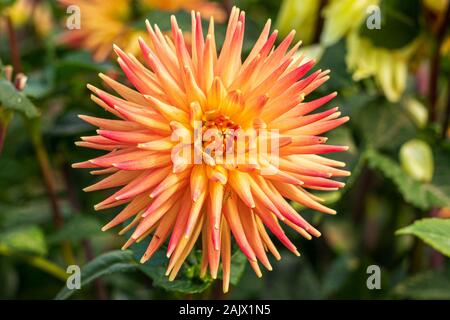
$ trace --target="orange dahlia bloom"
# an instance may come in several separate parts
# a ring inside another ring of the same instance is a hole
[[[327,71],[310,71],[315,63],[295,54],[300,42],[289,49],[294,37],[293,31],[275,49],[276,31],[270,32],[270,19],[247,58],[242,63],[241,56],[245,24],[245,13],[234,7],[230,16],[224,42],[219,55],[216,51],[213,18],[205,37],[202,30],[200,14],[192,13],[192,52],[188,51],[175,17],[171,20],[173,42],[147,21],[150,44],[140,38],[139,42],[147,67],[115,45],[119,65],[135,89],[130,88],[104,75],[99,75],[118,96],[89,85],[94,102],[118,118],[114,120],[80,115],[84,121],[100,128],[95,136],[84,137],[76,145],[108,151],[107,155],[72,165],[76,168],[92,168],[95,175],[110,175],[84,190],[91,191],[119,187],[118,191],[94,207],[98,210],[124,205],[124,209],[102,229],[107,230],[132,219],[120,234],[133,230],[124,248],[150,235],[151,240],[141,262],[145,262],[168,240],[167,256],[170,260],[167,271],[170,280],[174,279],[200,236],[203,252],[201,271],[203,276],[208,271],[216,279],[220,260],[223,268],[223,290],[227,292],[229,284],[232,235],[258,276],[262,274],[258,262],[272,271],[266,252],[271,252],[277,260],[281,257],[272,241],[268,230],[295,254],[300,254],[284,233],[283,225],[290,227],[307,239],[321,234],[291,207],[289,200],[324,213],[335,214],[334,210],[321,205],[321,199],[307,190],[336,190],[345,184],[330,178],[349,175],[348,171],[340,169],[344,163],[328,159],[318,154],[348,150],[345,146],[326,145],[326,138],[320,135],[348,121],[348,117],[341,117],[337,108],[310,114],[333,98],[336,92],[314,100],[305,101],[305,97],[330,78]]]
[[[217,19],[224,21],[226,14],[218,4],[214,3],[209,3],[204,0],[138,0],[136,4],[133,4],[133,0],[116,0],[112,1],[96,0],[58,0],[61,4],[67,7],[74,5],[78,6],[80,15],[80,28],[66,31],[63,35],[61,41],[70,45],[77,47],[81,47],[93,53],[94,60],[102,61],[108,58],[112,50],[110,44],[115,43],[122,47],[128,52],[135,54],[139,52],[138,38],[146,33],[132,26],[134,18],[133,5],[145,11],[149,9],[153,9],[166,11],[187,10],[197,10],[205,14],[212,15]]]

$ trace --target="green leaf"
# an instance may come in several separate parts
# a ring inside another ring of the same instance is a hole
[[[420,183],[409,176],[401,167],[399,163],[386,156],[381,154],[371,149],[366,152],[366,157],[369,167],[381,171],[383,175],[393,181],[402,195],[405,201],[421,209],[426,210],[434,206],[442,207],[446,207],[450,206],[450,169],[448,166],[448,155],[441,151],[436,152],[435,160],[436,166],[435,174],[431,183]]]
[[[168,260],[164,252],[160,248],[150,260],[143,264],[139,264],[139,270],[141,271],[152,279],[154,285],[169,291],[173,291],[187,294],[198,293],[202,292],[210,286],[211,282],[210,278],[202,279],[199,276],[199,263],[190,264],[187,258],[177,276],[173,281],[169,281],[169,278],[165,275],[167,268]],[[145,246],[134,246],[138,248],[134,250],[135,258],[139,260],[144,251],[147,244],[146,242]],[[195,253],[191,253],[192,256]]]
[[[92,217],[81,215],[76,215],[69,220],[64,224],[63,228],[59,229],[56,233],[49,237],[49,243],[57,243],[63,240],[65,240],[73,242],[77,242],[83,239],[89,238],[89,237],[101,235],[100,231],[102,224],[96,219]]]
[[[235,286],[238,284],[242,277],[245,272],[247,261],[247,259],[240,249],[236,249],[236,251],[231,255],[230,268],[231,269],[230,274],[230,284],[234,285]],[[223,279],[223,271],[222,266],[221,264],[219,270],[218,279],[224,280]]]
[[[413,123],[398,104],[389,103],[385,100],[381,98],[370,103],[353,115],[351,123],[355,125],[358,131],[363,138],[366,145],[373,148],[383,150],[395,150],[407,141],[416,136],[416,129]]]
[[[64,79],[64,77],[67,77],[67,74],[71,74],[74,72],[86,71],[97,72],[106,72],[111,70],[112,64],[108,62],[99,63],[93,60],[91,55],[87,52],[81,51],[72,51],[59,60],[55,67],[55,71],[58,75],[58,79]]]
[[[231,257],[231,263],[230,282],[231,284],[236,285],[238,284],[243,274],[244,274],[247,263],[247,259],[245,255],[239,250],[237,250]]]
[[[401,283],[394,288],[394,294],[402,298],[415,299],[425,299],[429,300],[434,299],[441,299],[450,300],[450,270],[434,270],[421,273],[414,276]]]
[[[414,180],[428,182],[432,180],[434,167],[433,160],[433,156],[431,147],[425,142],[421,140],[417,139],[411,139],[401,147],[400,152],[400,161],[402,166],[406,173],[414,179]]]
[[[320,90],[324,90],[326,92],[332,92],[333,90],[337,90],[344,87],[352,88],[353,82],[350,74],[348,73],[345,61],[346,51],[345,41],[341,41],[328,48],[327,47],[320,59],[318,63],[314,68],[316,70],[320,69],[325,70],[329,69],[332,70],[330,80],[326,82],[322,85]]]
[[[23,92],[26,96],[31,97],[36,99],[40,99],[51,94],[54,87],[54,83],[53,79],[54,75],[54,66],[52,65],[47,67],[43,70],[36,71],[32,73],[27,73],[28,79],[26,85]]]
[[[407,1],[401,0],[382,0],[380,5],[381,19],[381,29],[369,29],[365,23],[362,24],[360,30],[360,35],[369,39],[376,46],[391,49],[396,49],[404,47],[416,38],[420,32],[420,24],[419,20],[421,9],[420,0],[411,0]]]
[[[40,114],[38,110],[34,104],[22,93],[16,90],[12,83],[5,79],[1,78],[0,81],[0,106],[8,110],[12,110],[18,112],[22,114],[28,118],[34,118],[39,116]]]
[[[0,205],[0,229],[6,229],[23,225],[38,224],[51,223],[52,219],[52,215],[50,205],[47,199],[42,198],[13,206],[9,205]],[[67,201],[60,201],[60,206],[64,217],[67,218],[71,210]],[[8,171],[10,171],[16,175],[20,174],[17,171],[20,167],[20,163],[19,166],[6,166]],[[6,177],[0,177],[0,180],[3,179],[7,181]],[[26,187],[22,186],[22,191]],[[6,165],[4,161],[2,165]]]
[[[132,251],[122,251],[118,250],[106,253],[99,256],[94,259],[81,268],[81,286],[82,288],[96,279],[102,276],[113,273],[129,271],[137,269],[138,263],[134,259]],[[74,294],[77,290],[68,289],[66,285],[65,287],[61,289],[54,299],[59,300],[63,300],[67,299]]]
[[[29,253],[37,255],[43,255],[47,254],[47,247],[43,231],[39,227],[35,226],[26,226],[17,228],[4,232],[0,236],[0,244],[7,247],[12,250],[25,253]]]
[[[414,235],[418,237],[426,243],[446,256],[450,257],[450,219],[430,218],[426,218],[421,220],[415,221],[412,225],[405,227],[401,229],[396,232],[397,235]]]

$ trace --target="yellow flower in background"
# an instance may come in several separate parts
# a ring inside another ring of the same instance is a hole
[[[284,0],[281,6],[277,21],[277,26],[281,34],[287,34],[291,29],[295,29],[304,42],[312,45],[302,48],[299,52],[311,58],[320,59],[325,48],[333,45],[343,38],[347,40],[347,55],[346,60],[349,71],[353,73],[353,77],[356,81],[373,76],[376,82],[381,88],[388,100],[395,102],[399,100],[406,87],[409,60],[417,46],[415,41],[404,48],[398,49],[389,49],[373,45],[370,39],[366,39],[359,36],[359,31],[366,20],[372,13],[369,6],[379,5],[381,0],[330,0],[321,10],[320,1],[304,0],[306,1]],[[317,27],[317,20],[320,15],[325,19],[319,43],[311,44]],[[426,1],[438,10],[442,10],[449,0]],[[450,49],[450,41],[445,43],[442,50],[444,55]]]
[[[112,51],[112,44],[114,43],[120,46],[127,52],[134,54],[138,54],[140,52],[138,42],[139,37],[145,35],[144,31],[133,27],[134,18],[133,5],[132,0],[116,0],[112,1],[96,0],[59,0],[64,6],[76,5],[80,8],[81,20],[81,29],[67,30],[63,36],[62,41],[73,46],[84,48],[93,53],[94,60],[102,61],[108,58]],[[216,4],[201,0],[190,0],[186,1],[176,0],[140,0],[139,6],[161,10],[173,11],[182,10],[196,10],[213,16],[219,21],[223,21],[226,17],[225,12]]]
[[[449,0],[424,0],[424,4],[427,8],[436,13],[443,13],[448,4]]]
[[[111,44],[115,43],[124,47],[125,50],[133,53],[137,52],[138,48],[135,44],[139,36],[144,33],[133,29],[128,26],[131,14],[131,6],[130,0],[118,0],[107,2],[100,0],[59,0],[65,6],[75,5],[79,7],[81,24],[79,29],[69,30],[65,32],[62,38],[63,42],[78,47],[82,47],[93,53],[94,59],[99,61],[104,60],[110,55],[112,49]]]
[[[361,24],[365,19],[367,15],[366,11],[369,6],[378,4],[379,0],[333,0],[323,9],[324,27],[321,37],[321,43],[326,46],[329,46],[339,41],[340,39],[351,31],[359,28]]]
[[[224,22],[227,17],[226,13],[222,7],[217,3],[212,2],[208,2],[208,0],[164,0],[166,1],[158,0],[142,0],[142,3],[148,7],[160,10],[172,11],[176,11],[182,9],[189,11],[192,10],[201,12],[204,17],[213,16],[217,22]]]
[[[53,18],[52,14],[51,9],[47,3],[43,1],[27,0],[17,0],[14,4],[6,8],[2,13],[6,16],[10,17],[14,26],[21,27],[30,22],[31,22],[35,29],[37,34],[41,37],[47,35],[51,31],[53,24]],[[2,31],[3,26],[0,29]]]
[[[443,42],[441,48],[441,54],[444,56],[450,54],[450,36],[448,36]]]
[[[277,19],[276,26],[282,36],[286,36],[293,30],[297,31],[296,35],[299,40],[301,37],[303,44],[309,44],[313,41],[318,15],[320,1],[314,0],[306,0],[302,1],[294,0],[284,0],[281,6]]]
[[[348,52],[346,58],[347,67],[353,72],[353,79],[356,81],[372,76],[374,77],[376,82],[381,88],[389,101],[394,102],[399,100],[405,89],[407,80],[408,62],[416,47],[416,41],[402,49],[394,50],[376,47],[367,39],[360,37],[357,32],[352,32],[347,39],[347,48]]]

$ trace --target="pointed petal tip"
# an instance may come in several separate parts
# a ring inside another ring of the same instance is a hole
[[[139,262],[142,264],[146,263],[149,259],[149,258],[144,255],[140,260]]]
[[[117,54],[119,52],[123,52],[122,50],[117,44],[113,43],[113,45],[112,45],[114,50]]]
[[[71,168],[78,169],[76,168],[80,168],[79,165],[80,167],[80,163],[73,163],[72,165],[71,163]]]
[[[337,211],[333,209],[329,208],[327,208],[328,210],[324,212],[331,215],[336,215],[337,213]]]
[[[96,93],[97,93],[98,89],[94,86],[88,83],[86,86],[91,92]]]

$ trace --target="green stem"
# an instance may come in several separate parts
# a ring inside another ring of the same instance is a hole
[[[323,8],[326,6],[328,1],[326,0],[318,0],[320,1],[318,9],[315,27],[314,29],[315,31],[313,39],[313,43],[319,43],[324,24],[324,19],[322,15]]]
[[[438,82],[440,70],[440,62],[441,58],[440,53],[442,44],[445,37],[446,30],[449,24],[450,16],[450,2],[445,11],[443,20],[439,26],[437,32],[436,37],[436,41],[434,47],[433,54],[431,58],[431,66],[429,86],[429,99],[430,103],[429,122],[432,123],[438,120],[437,108],[438,96]]]
[[[3,149],[4,143],[4,142],[7,130],[8,125],[2,121],[0,119],[0,156]]]
[[[447,87],[448,85],[447,92],[447,104],[444,115],[442,127],[441,136],[445,140],[447,136],[447,132],[449,128],[450,118],[450,80],[447,80]]]
[[[12,119],[13,113],[0,107],[0,155],[1,155],[3,148],[7,131],[9,124]]]
[[[44,183],[51,207],[54,225],[58,229],[62,227],[64,222],[58,201],[54,179],[52,172],[48,155],[44,145],[40,128],[40,119],[34,119],[29,122],[30,126],[29,127],[32,141],[44,181]],[[68,264],[76,264],[70,243],[66,240],[61,243],[64,260]]]
[[[409,270],[411,274],[414,274],[422,270],[423,270],[425,261],[425,245],[422,240],[421,241],[418,237],[414,237],[414,240],[411,255],[411,262]],[[427,213],[420,210],[417,210],[416,219],[421,219],[427,216]],[[433,210],[432,208],[431,213]]]
[[[37,268],[63,281],[66,281],[68,276],[64,269],[52,262],[42,257],[36,256],[28,256],[21,254],[15,252],[6,246],[0,244],[0,254],[5,256],[9,256],[16,257]]]
[[[6,23],[6,27],[8,35],[9,45],[11,54],[11,58],[13,66],[16,72],[18,73],[22,72],[22,67],[20,58],[19,47],[16,35],[11,17],[9,15],[5,17]]]
[[[75,187],[70,174],[71,167],[68,161],[64,160],[63,161],[61,168],[63,178],[65,183],[69,201],[73,211],[80,215],[81,212],[81,205],[77,195]],[[108,294],[104,282],[100,279],[94,280],[94,285],[96,293],[97,300],[108,300]],[[85,255],[87,261],[90,261],[94,259],[94,255],[91,242],[87,239],[82,239],[81,243],[83,247]]]

